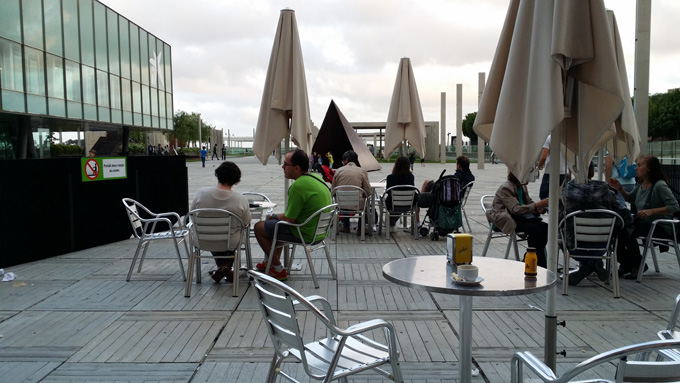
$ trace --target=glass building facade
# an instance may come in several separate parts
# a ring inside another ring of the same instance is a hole
[[[41,132],[47,135],[55,131],[104,130],[111,131],[125,127],[147,131],[172,129],[173,108],[171,50],[169,45],[96,0],[1,0],[0,5],[0,158],[33,158],[19,155],[7,155],[8,146],[22,145],[21,130],[30,129],[28,136]],[[42,141],[34,138],[34,145],[40,146]]]

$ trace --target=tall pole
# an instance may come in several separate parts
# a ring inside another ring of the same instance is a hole
[[[485,142],[478,136],[478,148],[477,169],[484,169],[485,155]],[[482,97],[485,85],[485,72],[480,72],[478,75],[478,105],[481,104]]]
[[[198,129],[199,145],[199,149],[203,148],[202,147],[202,137],[201,133],[202,131],[201,120],[201,116],[199,112],[198,117]]]
[[[648,154],[647,142],[648,138],[649,96],[650,51],[651,23],[651,0],[637,0],[636,25],[635,71],[634,78],[634,110],[641,141],[640,144],[640,155]]]
[[[441,114],[440,121],[441,119],[440,129],[440,143],[441,141],[440,150],[440,163],[445,165],[446,161],[446,139],[445,141],[446,135],[446,92],[441,92]]]
[[[463,143],[462,120],[462,94],[463,84],[457,84],[456,87],[456,151],[455,155],[460,157],[463,153]]]

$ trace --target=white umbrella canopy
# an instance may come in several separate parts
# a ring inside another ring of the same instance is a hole
[[[413,72],[411,63],[409,58],[401,58],[387,118],[385,138],[385,147],[383,151],[383,158],[387,159],[391,155],[392,151],[401,145],[406,139],[420,155],[421,157],[425,157],[425,138],[426,136],[425,125],[415,79]]]
[[[291,135],[294,143],[301,149],[308,153],[311,148],[312,127],[302,53],[295,14],[293,10],[285,9],[281,11],[270,59],[262,99],[253,145],[253,152],[263,165],[267,164],[268,159],[272,152],[280,150],[281,141]]]
[[[630,98],[624,96],[616,54],[602,0],[575,1],[565,0],[515,0],[511,1],[474,127],[475,132],[490,143],[491,148],[520,180],[527,180],[534,167],[543,143],[554,128],[563,123],[562,142],[572,155],[567,157],[572,165],[576,164],[572,171],[578,180],[586,180],[587,165],[597,149],[620,134],[622,138],[627,134],[613,123],[620,120],[625,103],[630,103]],[[640,142],[634,135],[628,141]],[[634,142],[630,149],[634,151]]]
[[[607,143],[607,148],[609,152],[617,161],[628,155],[633,160],[637,158],[640,152],[640,143],[641,141],[632,105],[630,91],[622,46],[619,31],[613,10],[607,10],[607,14],[610,30],[614,45],[617,65],[623,94],[624,104],[624,108],[619,118],[615,121],[616,127],[616,134],[615,139]]]
[[[624,60],[617,61],[616,50],[620,51],[612,37],[603,0],[511,0],[474,127],[475,132],[490,144],[491,148],[520,181],[526,181],[535,169],[537,157],[547,136],[553,132],[551,150],[557,152],[559,142],[566,146],[573,173],[578,180],[585,180],[589,162],[597,149],[619,135],[632,144],[626,149],[632,157],[637,155],[635,142],[639,142],[636,124],[625,113],[626,104],[631,103],[629,95],[623,91],[621,68]],[[556,331],[555,288],[547,292],[546,307],[546,364],[555,368]],[[557,266],[557,214],[550,214],[548,220],[548,268],[555,273]],[[550,177],[550,212],[557,212],[559,198],[558,177]],[[551,161],[551,172],[557,173],[559,161]]]

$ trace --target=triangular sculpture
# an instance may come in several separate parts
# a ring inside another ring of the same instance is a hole
[[[341,158],[343,153],[348,150],[354,150],[358,155],[360,166],[367,171],[373,171],[382,169],[380,165],[364,142],[344,116],[332,99],[312,149],[313,152],[319,153],[323,156],[330,151],[334,158],[334,169],[342,166]]]

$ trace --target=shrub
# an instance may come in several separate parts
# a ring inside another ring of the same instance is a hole
[[[52,144],[50,147],[51,157],[64,156],[83,156],[83,148],[77,145],[57,144]]]

